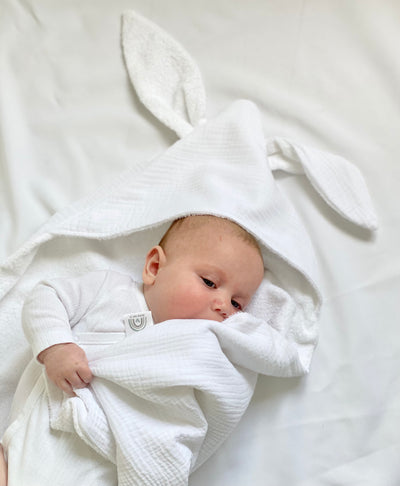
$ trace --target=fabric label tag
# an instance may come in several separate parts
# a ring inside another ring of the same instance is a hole
[[[129,334],[140,331],[148,326],[153,324],[151,313],[150,311],[144,311],[146,312],[141,312],[128,314],[123,317],[123,321],[125,325],[126,334]]]

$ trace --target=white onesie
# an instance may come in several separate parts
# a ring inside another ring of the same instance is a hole
[[[97,350],[98,346],[112,344],[121,340],[129,333],[139,331],[152,324],[152,318],[143,295],[142,284],[137,283],[128,275],[112,271],[97,271],[73,278],[63,278],[44,281],[37,285],[26,301],[23,310],[22,318],[24,331],[33,351],[35,358],[42,351],[50,346],[61,343],[75,342],[83,347],[89,354],[93,344]]]
[[[137,332],[153,324],[142,290],[142,285],[134,281],[130,276],[112,271],[96,271],[74,278],[63,278],[45,281],[37,285],[26,301],[23,311],[23,327],[35,357],[43,350],[58,343],[75,342],[84,349],[89,359],[104,347],[122,340],[129,334]],[[44,392],[45,384],[43,367],[34,359],[24,373],[14,399],[11,423],[3,438],[8,453],[9,467],[9,486],[68,486],[82,483],[82,477],[86,485],[99,486],[117,486],[117,467],[100,456],[76,434],[54,430],[50,426],[47,396]],[[27,381],[35,386],[25,386]],[[30,390],[27,395],[24,390]]]

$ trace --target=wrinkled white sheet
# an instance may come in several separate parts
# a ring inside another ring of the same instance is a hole
[[[140,105],[128,81],[120,47],[120,13],[130,7],[155,21],[182,43],[199,64],[207,89],[210,116],[238,97],[254,100],[262,111],[266,134],[284,136],[346,157],[361,169],[371,192],[380,222],[380,230],[373,241],[339,219],[313,192],[304,178],[284,176],[279,182],[291,196],[314,241],[320,264],[325,303],[320,326],[320,340],[309,377],[301,379],[259,378],[255,396],[241,424],[214,457],[193,474],[190,485],[276,485],[311,486],[333,485],[394,486],[400,483],[399,453],[400,399],[400,340],[398,330],[400,278],[399,141],[400,115],[398,109],[400,18],[400,5],[395,1],[367,0],[363,2],[253,0],[241,3],[218,0],[198,2],[170,1],[57,2],[28,0],[2,0],[0,22],[0,192],[1,224],[0,255],[2,259],[13,251],[57,210],[110,180],[125,168],[154,156],[177,139]]]

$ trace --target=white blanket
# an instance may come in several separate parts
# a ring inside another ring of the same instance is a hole
[[[52,428],[76,432],[98,452],[117,466],[119,485],[186,485],[190,473],[204,462],[218,447],[237,424],[247,407],[254,390],[256,373],[248,369],[250,363],[259,363],[260,370],[265,369],[266,352],[277,361],[285,362],[290,351],[277,343],[274,331],[265,329],[262,321],[251,325],[245,314],[227,320],[225,327],[209,321],[170,321],[161,326],[155,326],[110,347],[106,352],[90,362],[95,378],[90,389],[78,391],[79,397],[70,402],[82,401],[84,405],[62,402],[59,391],[53,389],[50,401]],[[71,416],[71,405],[75,411]],[[107,429],[107,435],[100,432]]]
[[[271,359],[277,363],[292,359],[294,373],[297,359],[274,330],[266,328],[263,321],[251,321],[245,313],[231,317],[223,327],[216,322],[196,320],[170,321],[130,336],[121,342],[110,346],[89,361],[95,378],[88,389],[76,390],[78,397],[66,398],[61,391],[49,382],[42,392],[48,396],[50,424],[53,430],[76,433],[106,460],[117,466],[119,485],[186,485],[191,472],[203,463],[218,447],[237,424],[247,407],[253,393],[257,375],[249,366],[264,372],[270,371],[266,365]],[[19,426],[24,426],[27,412],[22,403],[18,403],[18,413],[14,412],[13,423],[5,435],[5,447],[24,450],[23,444],[12,444]],[[37,370],[29,366],[23,380],[26,386],[18,392],[19,401],[30,394],[29,387],[37,387],[37,381],[42,380],[44,375],[37,375]],[[20,464],[10,469],[10,485],[24,484]],[[80,462],[75,460],[74,469],[79,470]]]

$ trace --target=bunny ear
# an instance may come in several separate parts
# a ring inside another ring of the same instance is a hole
[[[184,49],[170,36],[155,24],[132,11],[123,13],[122,28],[122,43],[127,69],[134,87],[141,101],[160,121],[173,130],[181,137],[191,132],[193,128],[204,120],[205,112],[205,92],[198,66]]]
[[[274,138],[268,141],[267,147],[268,157],[272,170],[282,170],[286,172],[297,174],[305,174],[313,186],[323,199],[341,216],[357,225],[370,230],[377,229],[377,218],[363,177],[357,167],[341,157],[315,149],[303,146],[282,138]]]

